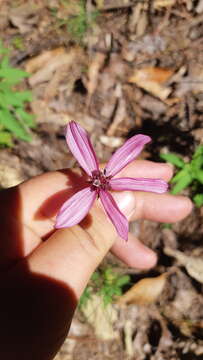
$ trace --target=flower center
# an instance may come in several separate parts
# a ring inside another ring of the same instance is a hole
[[[100,189],[105,190],[109,190],[110,188],[110,186],[109,181],[111,177],[109,175],[108,178],[105,174],[105,168],[104,171],[98,170],[93,171],[90,179],[88,182],[90,183],[91,189],[92,191],[96,191],[99,194]]]

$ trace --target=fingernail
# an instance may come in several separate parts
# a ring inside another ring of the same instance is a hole
[[[135,199],[133,193],[129,191],[124,191],[126,192],[117,192],[113,193],[113,196],[119,208],[124,215],[128,218],[130,218],[132,215],[135,209]]]

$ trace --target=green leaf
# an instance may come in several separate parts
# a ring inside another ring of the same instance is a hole
[[[201,193],[202,194],[197,194],[193,197],[193,201],[194,201],[197,207],[201,207],[203,204],[203,194]]]
[[[2,92],[6,92],[11,90],[11,86],[7,83],[1,80],[0,81],[0,91]]]
[[[196,174],[195,177],[202,185],[203,183],[203,170],[199,170]]]
[[[32,94],[28,91],[17,92],[10,89],[10,88],[8,85],[8,84],[2,82],[1,84],[0,82],[0,105],[3,107],[9,107],[10,105],[16,107],[22,107],[24,106],[24,102],[27,102],[31,100],[32,98]]]
[[[17,98],[22,101],[24,102],[28,102],[32,100],[32,93],[29,91],[22,91],[20,92],[15,92],[15,94],[16,98]]]
[[[185,162],[180,157],[174,154],[170,153],[166,154],[160,154],[160,158],[180,168],[183,168],[185,164]]]
[[[105,307],[110,303],[112,302],[112,298],[108,296],[104,296],[103,299],[103,306]]]
[[[90,290],[89,286],[87,286],[84,291],[79,300],[78,307],[81,308],[85,306],[87,302],[91,297],[92,293],[91,295],[91,288]]]
[[[193,154],[193,159],[195,159],[197,157],[202,155],[203,157],[203,145],[199,145],[196,149],[194,155]]]
[[[6,96],[5,95],[5,94],[0,91],[0,109],[1,107],[7,109],[10,104],[9,103],[7,100]]]
[[[162,223],[161,226],[162,229],[171,229],[172,228],[172,224],[170,223]]]
[[[1,69],[8,68],[9,68],[9,57],[8,56],[4,56],[1,61],[0,66]]]
[[[92,276],[91,279],[93,281],[97,281],[100,277],[100,275],[98,271],[95,271]]]
[[[115,288],[114,293],[115,296],[121,296],[122,294],[122,290],[119,288]]]
[[[26,141],[31,141],[32,139],[31,137],[20,123],[7,109],[1,109],[0,112],[0,123],[3,124],[6,129],[10,131],[14,134],[19,138]]]
[[[187,173],[185,176],[180,178],[180,179],[173,188],[171,192],[171,193],[175,195],[179,193],[184,189],[186,188],[192,183],[193,179],[191,175]]]
[[[193,154],[193,158],[191,162],[191,166],[193,171],[194,171],[194,172],[196,176],[198,170],[202,168],[203,164],[203,146],[201,145],[197,147],[195,153]]]
[[[5,80],[11,84],[15,84],[19,82],[22,79],[29,76],[30,75],[26,72],[22,70],[13,68],[7,68],[3,69],[0,69],[0,78],[4,78]]]
[[[0,131],[0,144],[3,145],[10,147],[12,147],[13,146],[12,137],[10,133],[6,131]]]
[[[185,165],[185,168],[181,170],[172,178],[170,182],[172,183],[170,184],[173,184],[179,181],[186,176],[190,174],[190,165],[188,168],[188,166],[186,167]]]
[[[34,115],[28,113],[21,108],[17,108],[15,111],[15,112],[20,119],[29,127],[31,128],[35,128],[36,126],[36,124],[34,120]]]
[[[7,91],[3,93],[0,93],[0,105],[5,108],[7,108],[11,106],[14,107],[21,107],[23,106],[23,102],[19,99],[16,96],[15,92],[9,91]]]
[[[128,283],[129,283],[130,279],[130,276],[128,275],[124,275],[126,276],[123,276],[118,279],[117,278],[116,285],[120,287]]]
[[[198,157],[191,161],[191,166],[192,172],[194,173],[195,177],[198,172],[203,166],[203,157],[201,156]]]

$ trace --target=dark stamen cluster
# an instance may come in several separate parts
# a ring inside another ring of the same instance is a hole
[[[92,191],[96,191],[99,196],[99,194],[100,189],[107,191],[105,190],[110,190],[110,186],[109,181],[111,177],[112,176],[108,176],[108,178],[105,173],[105,168],[104,171],[96,170],[92,172],[92,176],[88,182],[90,183],[91,189]]]

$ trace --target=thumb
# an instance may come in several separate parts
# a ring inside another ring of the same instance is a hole
[[[40,274],[46,275],[56,280],[61,281],[70,286],[78,299],[80,297],[89,279],[94,271],[103,259],[112,246],[116,239],[117,235],[114,226],[107,217],[99,202],[96,202],[90,213],[81,224],[69,228],[57,230],[50,238],[36,249],[27,259],[31,271]],[[119,195],[119,206],[127,217],[131,214],[135,206],[133,195],[129,192],[125,192]]]

